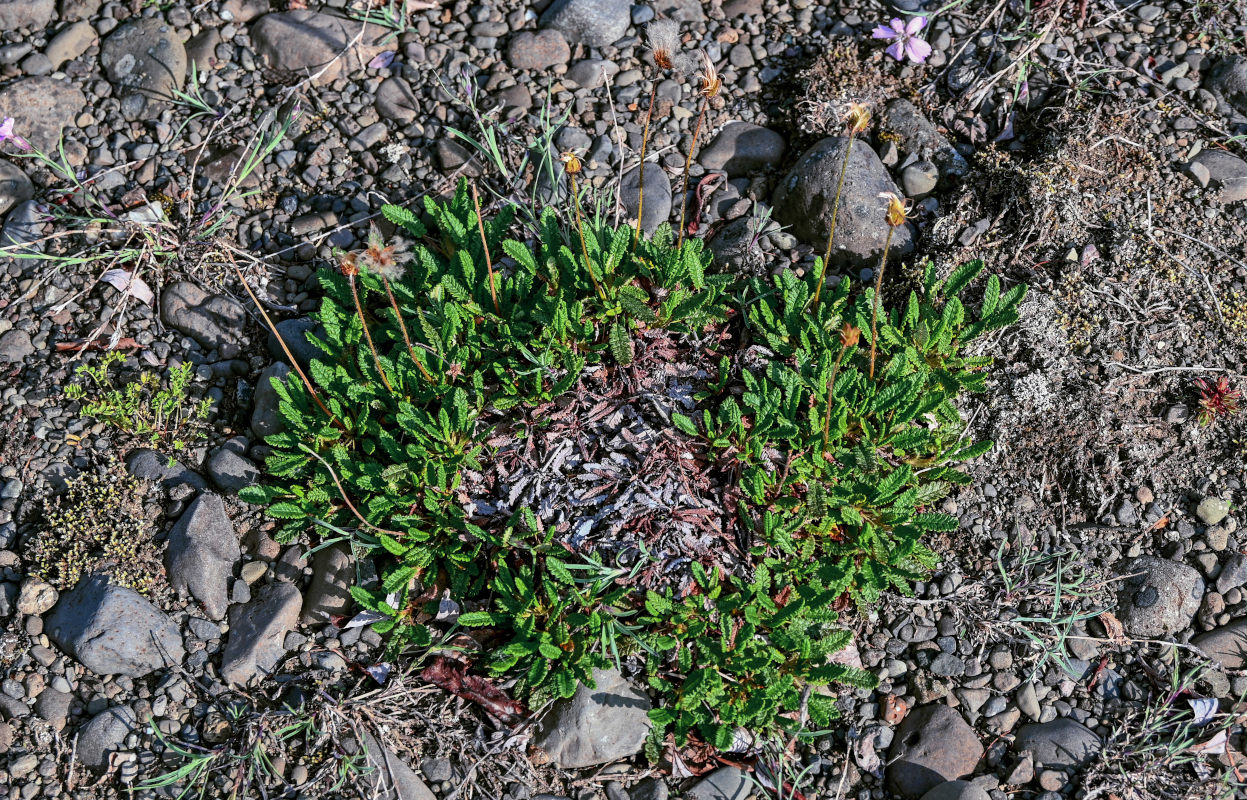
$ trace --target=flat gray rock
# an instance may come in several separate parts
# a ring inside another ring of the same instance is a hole
[[[597,686],[593,689],[580,685],[572,697],[557,701],[538,725],[533,741],[560,769],[577,769],[629,758],[640,751],[651,726],[648,713],[652,706],[649,697],[631,686],[617,670],[595,670],[594,679]]]
[[[990,796],[984,789],[979,786],[964,780],[957,780],[940,784],[921,796],[921,800],[990,800]]]
[[[59,143],[63,129],[71,125],[78,114],[88,105],[85,97],[80,90],[68,82],[44,76],[20,80],[0,90],[0,109],[4,109],[4,115],[14,117],[14,133],[23,137],[34,147],[46,153],[53,153]]]
[[[744,800],[754,793],[757,787],[743,771],[736,767],[724,766],[711,771],[691,786],[683,795],[688,800]]]
[[[671,182],[665,170],[657,163],[647,162],[644,167],[644,197],[642,229],[646,234],[651,234],[670,217],[673,203]],[[625,173],[620,184],[620,200],[629,219],[634,221],[641,203],[640,168],[635,168]]]
[[[0,0],[0,32],[9,33],[24,29],[31,30],[43,28],[52,20],[56,9],[55,0]]]
[[[1056,769],[1069,769],[1081,767],[1090,762],[1102,748],[1102,742],[1096,734],[1085,726],[1070,718],[1059,718],[1049,722],[1025,725],[1018,730],[1014,745],[1018,752],[1031,752],[1037,768]]]
[[[1198,648],[1220,667],[1227,670],[1238,670],[1247,667],[1247,618],[1241,618],[1192,638],[1191,644]]]
[[[886,780],[889,791],[905,797],[919,797],[940,784],[973,774],[985,751],[975,732],[955,710],[943,705],[929,705],[912,710],[898,727],[889,752]]]
[[[253,23],[251,37],[257,56],[272,69],[302,78],[317,75],[314,86],[330,83],[339,77],[361,71],[368,62],[386,49],[384,41],[390,32],[377,25],[370,25],[359,39],[360,24],[341,17],[303,9],[266,14]]]
[[[365,733],[363,737],[368,765],[374,768],[367,778],[371,792],[368,796],[377,800],[437,800],[437,797],[423,780],[400,758],[386,748],[371,734]]]
[[[33,186],[25,173],[16,165],[4,159],[0,164],[0,214],[4,214],[14,207],[31,199],[33,195]]]
[[[240,490],[258,482],[260,473],[255,464],[244,456],[225,446],[214,451],[210,456],[207,463],[207,470],[213,483],[223,491],[236,495]]]
[[[879,196],[883,193],[901,194],[870,145],[860,139],[852,147],[841,197],[831,265],[842,268],[877,267],[888,232],[885,216],[887,201]],[[837,136],[823,139],[806,151],[777,188],[773,196],[776,221],[791,227],[790,232],[803,242],[812,245],[820,255],[824,252],[832,217],[832,209],[848,139]],[[913,228],[908,222],[894,232],[889,252],[889,259],[900,259],[913,251]]]
[[[299,590],[288,582],[278,581],[261,587],[254,598],[245,605],[236,605],[230,608],[230,628],[221,667],[221,677],[229,684],[242,686],[269,675],[286,652],[284,644],[286,634],[296,626],[302,601]]]
[[[1188,167],[1197,164],[1206,171],[1208,178],[1208,187],[1219,191],[1218,199],[1226,203],[1238,202],[1247,199],[1247,161],[1226,151],[1208,149],[1197,154]]]
[[[187,485],[196,491],[205,488],[207,484],[201,476],[186,467],[180,462],[152,449],[142,448],[131,452],[126,461],[126,468],[133,475],[141,480],[146,480],[158,484],[167,491],[182,485]]]
[[[350,587],[355,583],[355,571],[348,543],[338,543],[318,551],[313,557],[313,576],[304,597],[300,619],[301,623],[306,625],[327,623],[333,616],[345,614],[351,603]]]
[[[770,129],[747,122],[735,121],[728,123],[698,156],[699,163],[708,170],[723,170],[731,178],[750,175],[780,163],[786,150],[786,141],[782,135]]]
[[[183,43],[170,25],[156,17],[143,17],[119,26],[102,41],[99,60],[109,81],[127,94],[140,94],[146,97],[161,100],[173,100],[176,92],[184,86],[187,70],[187,54]]]
[[[76,749],[77,759],[84,765],[96,771],[107,769],[109,753],[121,749],[127,735],[139,727],[133,711],[128,706],[113,706],[97,714],[78,731]]]
[[[239,347],[243,341],[246,322],[246,311],[240,303],[224,295],[210,295],[193,283],[182,281],[166,286],[161,297],[161,316],[164,323],[195,339],[202,346],[209,349],[220,349],[226,346]]]
[[[210,618],[217,620],[224,618],[228,605],[229,580],[237,563],[241,558],[241,551],[236,533],[219,495],[205,492],[199,495],[177,521],[170,533],[165,558],[170,583],[178,592],[188,592],[199,601]]]
[[[180,631],[174,622],[141,595],[131,589],[110,584],[106,575],[97,574],[83,580],[72,590],[62,596],[46,622],[47,634],[57,646],[95,673],[102,675],[117,674],[140,677],[172,664],[180,663],[184,655]]]
[[[590,47],[600,47],[611,44],[626,35],[630,22],[631,0],[555,0],[539,18],[539,27],[560,30],[571,44],[583,44]]]

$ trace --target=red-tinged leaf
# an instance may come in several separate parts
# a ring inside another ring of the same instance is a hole
[[[431,664],[422,671],[421,678],[457,696],[481,706],[489,714],[505,724],[515,724],[525,713],[524,706],[512,699],[490,681],[480,676],[466,674],[466,664],[443,656],[436,656]]]
[[[55,347],[57,352],[96,350],[115,350],[142,349],[142,346],[130,337],[124,337],[118,340],[115,347],[108,347],[109,337],[100,337],[92,340],[81,340],[74,342],[56,342]]]

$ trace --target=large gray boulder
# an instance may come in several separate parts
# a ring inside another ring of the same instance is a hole
[[[174,622],[137,592],[110,583],[106,575],[96,574],[80,582],[74,589],[62,596],[46,622],[47,634],[57,646],[94,672],[101,675],[122,674],[132,677],[142,677],[156,670],[181,662],[184,652],[180,631]]]
[[[127,94],[140,94],[146,97],[161,100],[172,100],[184,84],[188,67],[187,55],[183,42],[170,25],[155,17],[144,17],[123,24],[106,37],[101,45],[99,59],[108,80]]]
[[[648,696],[631,686],[618,671],[613,669],[594,671],[595,689],[580,685],[571,698],[559,700],[539,723],[533,741],[560,769],[578,769],[628,758],[640,752],[651,726],[648,714],[652,706]]]
[[[708,170],[723,170],[731,178],[751,175],[779,163],[786,149],[786,141],[782,135],[768,128],[741,121],[728,122],[698,157],[699,163]]]
[[[182,281],[166,286],[161,297],[161,316],[163,322],[192,338],[207,349],[220,349],[227,346],[240,347],[243,342],[247,317],[245,308],[237,301],[225,295],[210,295],[194,283]]]
[[[1195,569],[1183,563],[1148,555],[1126,561],[1120,568],[1120,574],[1127,577],[1119,584],[1118,603],[1118,617],[1129,634],[1136,637],[1153,638],[1173,635],[1185,629],[1192,621],[1200,606],[1205,588],[1203,580]]]
[[[831,265],[842,268],[876,267],[883,249],[888,229],[885,218],[888,201],[879,196],[885,193],[900,195],[900,191],[875,153],[865,141],[859,141],[852,146],[840,202],[835,240],[831,256]],[[848,142],[846,137],[835,136],[821,140],[804,153],[775,191],[773,201],[775,219],[789,227],[791,233],[802,241],[815,247],[818,254],[824,252],[832,217],[832,208]],[[907,223],[895,230],[890,246],[889,258],[898,259],[912,253],[914,245],[914,234],[911,224]]]

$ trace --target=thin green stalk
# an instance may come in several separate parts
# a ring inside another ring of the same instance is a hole
[[[360,300],[354,275],[349,275],[348,280],[354,301],[363,329],[368,346],[373,356],[375,365],[387,390],[393,395],[394,389],[380,363],[379,356],[371,335]]]
[[[641,232],[643,216],[644,192],[644,172],[649,132],[651,123],[653,107],[656,95],[657,80],[652,82],[645,122],[643,128],[643,138],[640,153],[640,164],[638,168],[638,189],[639,193],[637,221],[631,248],[635,250]]]
[[[872,307],[871,345],[870,356],[869,376],[873,381],[875,369],[877,342],[877,321],[880,305],[880,295],[883,276],[887,261],[887,258],[895,227],[889,225],[879,266],[876,277],[875,290]]]
[[[684,169],[681,189],[679,195],[682,204],[680,229],[677,246],[678,251],[682,246],[686,231],[686,222],[687,200],[686,196],[688,179],[692,159],[695,151],[700,130],[710,97],[703,97],[693,134],[693,139],[688,152]]]
[[[817,308],[820,299],[831,254],[838,216],[838,210],[855,137],[850,135],[848,139],[844,160],[842,164],[833,201],[828,239],[823,261],[812,300],[813,308]]]
[[[406,325],[398,304],[387,279],[381,275],[383,284],[401,330],[410,357],[430,386],[436,382],[420,360],[416,358]]]

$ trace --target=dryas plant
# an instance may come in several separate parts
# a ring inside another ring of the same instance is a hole
[[[1025,286],[1003,293],[999,278],[989,277],[976,315],[958,297],[983,269],[981,261],[963,265],[943,280],[932,265],[901,308],[882,306],[883,255],[875,288],[856,294],[847,279],[825,292],[826,258],[803,278],[788,270],[768,279],[707,274],[711,261],[698,239],[685,240],[664,224],[651,237],[580,214],[579,158],[564,154],[572,208],[546,208],[520,226],[510,202],[491,213],[463,183],[447,202],[425,201],[423,216],[392,205],[384,211],[411,247],[373,235],[364,251],[341,255],[336,270],[324,270],[320,333],[308,336],[321,352],[294,380],[274,381],[286,430],[270,437],[269,483],[243,491],[243,499],[267,506],[283,542],[319,529],[350,537],[376,563],[379,580],[352,589],[356,602],[375,615],[394,655],[444,643],[461,627],[476,629],[484,650],[470,655],[474,669],[513,679],[513,691],[531,706],[593,682],[593,669],[626,663],[643,670],[658,699],[652,745],[700,740],[725,748],[738,728],[794,730],[807,719],[824,726],[837,712],[828,686],[873,687],[873,675],[830,659],[852,639],[838,622],[838,612],[893,588],[904,592],[937,561],[923,535],[956,527],[956,519],[930,509],[952,486],[970,481],[957,465],[986,451],[991,443],[969,441],[954,402],[963,391],[982,391],[988,358],[967,352],[974,339],[1015,321]],[[487,432],[502,424],[524,437],[541,424],[531,411],[576,388],[587,366],[625,370],[650,330],[663,328],[685,343],[715,325],[750,347],[728,358],[699,394],[696,414],[671,416],[671,425],[726,491],[743,557],[731,571],[710,557],[641,590],[634,572],[603,564],[601,554],[578,550],[525,507],[505,519],[469,517],[461,476],[489,461]],[[702,112],[720,81],[708,60],[702,75]],[[441,599],[452,599],[463,611],[454,623],[437,616]],[[893,228],[905,222],[890,202],[879,218]],[[863,109],[850,123],[851,136],[869,120]]]

